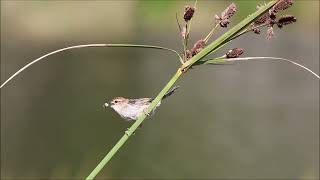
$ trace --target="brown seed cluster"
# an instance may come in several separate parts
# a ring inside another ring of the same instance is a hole
[[[191,20],[195,11],[195,8],[190,6],[185,6],[184,16],[184,20],[187,22]]]
[[[241,48],[235,48],[230,50],[225,54],[226,58],[237,58],[241,55],[243,54],[244,50]]]
[[[201,39],[196,42],[191,50],[191,52],[192,56],[193,56],[199,53],[206,45],[205,41]]]
[[[277,24],[278,27],[281,28],[286,25],[291,24],[297,21],[297,20],[294,16],[290,15],[287,15],[280,17],[276,24]]]
[[[215,14],[215,24],[214,26],[205,38],[201,38],[200,40],[196,41],[191,49],[188,49],[188,45],[190,25],[191,19],[193,18],[196,8],[188,5],[184,7],[184,12],[183,16],[184,22],[184,26],[181,27],[177,17],[177,20],[183,42],[183,53],[182,63],[186,62],[191,58],[196,55],[203,50],[206,46],[208,41],[212,36],[216,29],[220,27],[227,28],[230,23],[230,19],[237,12],[237,8],[235,3],[231,3],[219,16]],[[269,41],[274,35],[274,27],[275,25],[279,28],[298,21],[294,16],[290,15],[281,16],[281,17],[277,19],[277,13],[288,8],[293,5],[293,0],[278,0],[273,7],[271,7],[269,11],[266,12],[259,17],[252,23],[250,28],[244,31],[237,34],[229,40],[232,40],[248,32],[252,31],[257,34],[260,34],[261,32],[260,28],[267,26],[266,37]],[[235,48],[228,51],[223,57],[228,58],[237,58],[245,52],[242,48]],[[258,10],[267,4],[262,5],[258,5],[257,8]]]
[[[215,15],[215,18],[216,22],[220,25],[220,27],[226,28],[230,22],[230,18],[234,15],[237,10],[236,5],[233,3],[229,5],[221,14],[221,16]]]
[[[254,21],[251,25],[251,30],[255,33],[260,35],[260,31],[259,27],[262,26],[268,26],[267,33],[267,37],[265,37],[269,40],[273,38],[274,32],[273,26],[276,24],[279,28],[281,28],[286,25],[291,24],[297,21],[295,17],[291,15],[286,15],[281,17],[277,20],[276,21],[277,15],[276,17],[277,13],[288,8],[293,5],[293,0],[278,0],[278,1],[269,11],[265,13]],[[259,9],[263,6],[258,4],[257,9]]]
[[[267,12],[265,13],[255,20],[253,24],[255,25],[253,26],[256,26],[270,22],[272,19],[271,20],[269,12]]]
[[[280,0],[270,9],[269,13],[270,11],[270,14],[274,14],[278,13],[278,12],[286,9],[290,7],[295,2],[292,0]]]
[[[254,25],[253,23],[251,26],[251,30],[256,34],[260,34],[261,30],[255,26]]]

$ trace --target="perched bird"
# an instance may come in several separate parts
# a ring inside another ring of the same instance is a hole
[[[161,102],[162,101],[160,101],[149,115],[146,111],[149,106],[153,100],[153,98],[145,98],[133,99],[129,99],[122,97],[116,97],[110,102],[110,107],[116,111],[121,117],[129,121],[136,120],[143,113],[144,113],[149,116],[154,114],[156,109],[160,106]],[[163,96],[162,100],[168,97],[174,93],[179,87],[180,86],[175,86]],[[109,105],[107,102],[102,106],[106,109]]]

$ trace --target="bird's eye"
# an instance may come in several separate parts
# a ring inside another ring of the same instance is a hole
[[[114,103],[118,103],[117,99],[116,101],[115,99]]]

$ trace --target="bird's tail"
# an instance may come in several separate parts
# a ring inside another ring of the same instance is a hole
[[[175,86],[170,90],[163,96],[162,100],[172,95],[180,86]]]

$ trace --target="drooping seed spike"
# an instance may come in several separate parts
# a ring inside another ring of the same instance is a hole
[[[297,21],[297,19],[292,15],[286,15],[281,17],[280,17],[278,21],[276,23],[279,28],[281,28],[286,25],[291,24]]]

